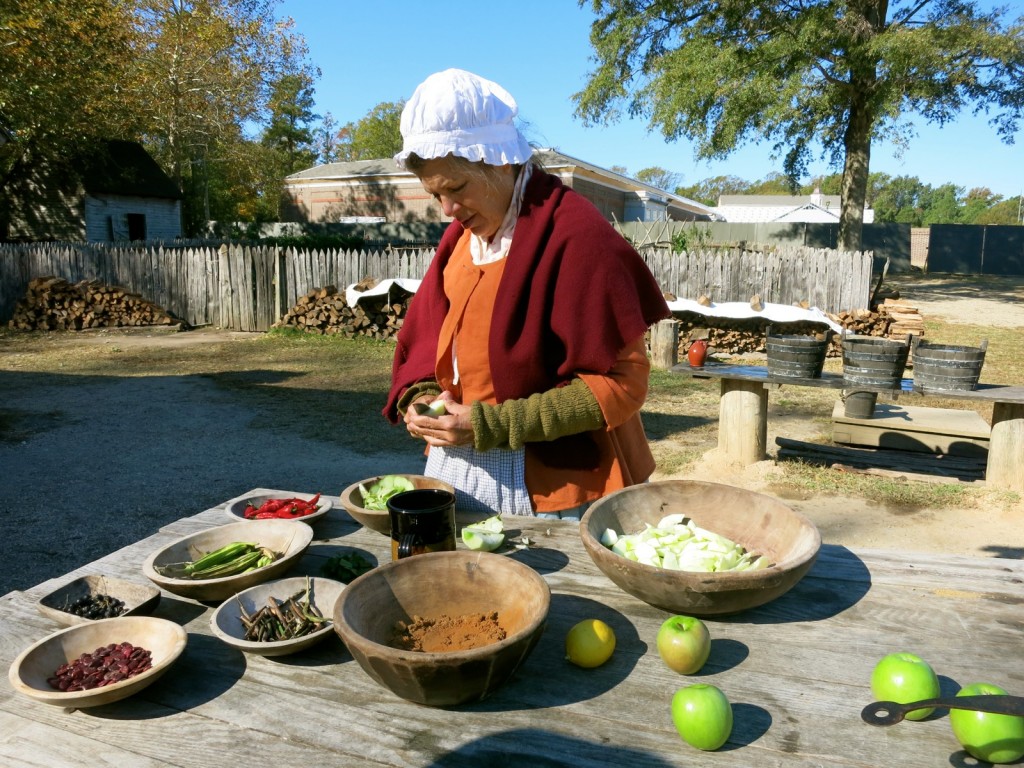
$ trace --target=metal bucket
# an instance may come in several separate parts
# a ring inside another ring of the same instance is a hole
[[[847,336],[843,338],[842,346],[844,383],[852,389],[858,385],[884,389],[899,389],[910,351],[909,338],[907,342],[873,337]]]
[[[873,418],[875,408],[877,401],[877,393],[865,391],[854,391],[845,396],[844,401],[844,414],[846,418],[861,419],[868,419]]]
[[[811,335],[772,335],[769,328],[766,343],[768,375],[772,377],[795,378],[820,378],[829,344],[830,334],[824,334],[822,339]]]
[[[937,344],[919,342],[913,349],[912,357],[914,390],[918,392],[969,391],[975,388],[979,379],[987,347],[987,338],[977,347]]]

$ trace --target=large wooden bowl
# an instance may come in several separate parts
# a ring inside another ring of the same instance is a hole
[[[143,616],[126,616],[75,625],[52,634],[35,643],[20,654],[9,669],[9,681],[13,689],[40,702],[71,708],[85,708],[111,703],[135,694],[157,680],[183,652],[187,643],[187,634],[183,627],[165,619]],[[47,682],[59,666],[110,644],[127,642],[150,651],[152,655],[152,668],[128,679],[103,687],[71,692],[57,691]]]
[[[160,587],[175,594],[201,601],[220,601],[252,586],[280,577],[294,565],[312,541],[313,529],[306,523],[296,520],[271,520],[243,521],[213,528],[183,537],[154,552],[143,565],[143,574]],[[213,551],[233,542],[250,542],[267,547],[282,555],[277,560],[267,566],[241,574],[219,578],[196,580],[169,576],[160,572],[160,568],[173,564],[191,561],[199,554]]]
[[[350,515],[358,522],[368,528],[386,536],[390,536],[390,518],[387,510],[376,510],[363,507],[363,495],[361,487],[370,488],[384,476],[380,475],[362,480],[347,487],[340,495],[341,504]],[[452,486],[445,482],[434,478],[421,475],[394,473],[398,476],[403,477],[412,482],[414,489],[441,489],[454,493]],[[455,509],[458,523],[458,509]]]
[[[429,706],[451,706],[482,699],[507,682],[535,646],[542,633],[551,601],[547,584],[534,570],[509,557],[481,552],[459,551],[420,554],[383,565],[353,580],[342,593],[335,606],[334,627],[366,674],[401,698]],[[390,645],[398,624],[419,617],[430,619],[496,612],[498,621],[507,634],[504,640],[472,649],[441,652],[404,651]]]
[[[766,603],[789,591],[812,567],[822,543],[818,529],[809,519],[772,497],[723,484],[684,480],[663,480],[630,487],[610,494],[592,505],[579,523],[583,545],[598,568],[622,590],[653,606],[669,612],[697,616],[731,615]],[[621,535],[641,532],[646,524],[655,525],[666,515],[682,513],[698,525],[732,540],[752,552],[765,555],[774,565],[758,571],[707,573],[664,569],[639,563],[616,554],[602,544],[599,538],[607,528]]]

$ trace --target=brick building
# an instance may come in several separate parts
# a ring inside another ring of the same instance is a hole
[[[320,165],[288,176],[285,180],[285,202],[282,208],[282,221],[318,223],[375,222],[386,223],[442,222],[446,219],[438,203],[425,193],[417,178],[390,159],[381,159]],[[535,156],[544,168],[591,201],[609,221],[708,221],[714,218],[713,210],[702,204],[549,149],[535,150]]]

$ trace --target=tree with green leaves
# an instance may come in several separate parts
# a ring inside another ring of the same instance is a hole
[[[312,78],[307,72],[287,72],[273,84],[269,103],[270,121],[261,138],[261,142],[278,156],[281,175],[286,175],[308,168],[315,162],[316,154],[312,129],[313,122],[318,117],[313,111],[315,104]]]
[[[337,151],[338,159],[342,161],[351,161],[390,158],[402,150],[402,141],[400,126],[401,113],[406,102],[384,102],[377,105],[365,116],[355,123],[349,123],[341,131]]]
[[[583,90],[575,95],[578,116],[588,123],[613,121],[620,116],[623,103],[629,117],[643,117],[669,141],[685,137],[695,141],[698,158],[722,158],[745,143],[772,139],[774,156],[783,155],[785,174],[796,183],[817,151],[842,170],[840,242],[847,249],[860,249],[872,141],[881,137],[907,143],[913,138],[912,113],[938,124],[950,123],[966,108],[993,112],[991,119],[1001,139],[1012,143],[1024,106],[1024,19],[1010,20],[1005,6],[985,10],[970,0],[589,0],[598,17],[590,30],[596,65]]]
[[[690,186],[677,187],[675,191],[678,194],[710,206],[717,206],[721,195],[747,194],[751,186],[750,182],[736,176],[726,175],[721,175],[702,180]]]
[[[977,224],[979,218],[998,204],[1002,200],[1001,196],[994,193],[987,187],[973,188],[968,191],[963,201],[963,207],[959,217],[962,223],[969,224]]]
[[[329,164],[337,161],[338,157],[339,130],[337,122],[332,113],[328,111],[322,117],[313,130],[313,139],[315,155],[315,162],[319,164]]]
[[[1017,196],[996,203],[986,210],[977,214],[972,223],[977,224],[1008,225],[1024,226],[1024,196]]]
[[[891,178],[882,173],[876,193],[871,203],[876,221],[908,224],[912,226],[921,226],[931,189],[916,177],[902,176]]]
[[[638,171],[635,177],[638,180],[662,190],[671,191],[678,186],[682,178],[680,174],[668,171],[660,167],[654,166],[642,169]]]
[[[113,0],[82,0],[72,3],[48,0],[4,0],[0,14],[0,123],[8,139],[0,144],[0,238],[6,231],[6,217],[12,209],[9,194],[19,198],[24,206],[33,206],[35,197],[43,192],[32,181],[32,171],[44,166],[53,168],[65,162],[71,150],[78,153],[105,139],[132,138],[138,127],[134,107],[123,98],[122,78],[135,53],[131,9]]]
[[[148,140],[175,180],[181,180],[189,171],[190,165],[215,151],[218,140],[231,134],[236,127],[268,120],[271,88],[287,74],[315,74],[305,62],[305,42],[292,32],[291,20],[279,21],[273,11],[279,0],[136,0],[135,17],[140,39],[145,43],[137,52],[131,83],[135,103],[145,117]]]
[[[309,74],[300,70],[286,73],[273,83],[269,104],[270,120],[260,139],[258,183],[259,194],[247,202],[251,212],[245,217],[255,221],[277,220],[280,215],[280,204],[284,194],[284,178],[293,173],[310,167],[316,162],[317,152],[314,145],[313,122],[319,117],[313,112],[314,104],[313,78]]]

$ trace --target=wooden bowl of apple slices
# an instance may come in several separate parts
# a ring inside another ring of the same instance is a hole
[[[775,498],[724,484],[686,480],[669,480],[635,485],[613,493],[594,503],[580,521],[582,544],[598,568],[619,588],[653,606],[674,613],[695,616],[712,616],[733,614],[766,604],[789,591],[812,567],[821,545],[820,533],[812,521]],[[653,556],[645,549],[629,552],[627,547],[615,547],[615,540],[640,534],[672,517],[671,523],[689,520],[691,529],[712,533],[713,546],[728,550],[728,542],[740,548],[721,567],[740,565],[736,570],[689,570],[693,567],[715,567],[715,559],[702,556],[700,552],[687,554],[665,552],[665,557]]]

